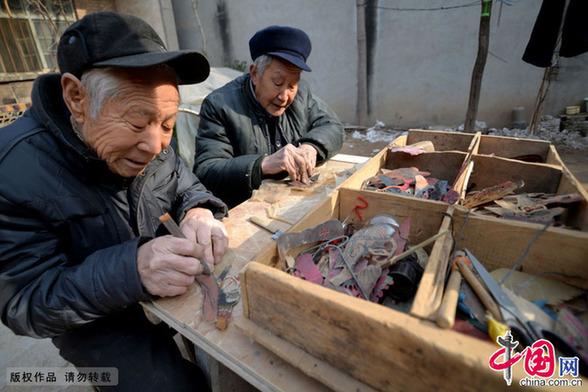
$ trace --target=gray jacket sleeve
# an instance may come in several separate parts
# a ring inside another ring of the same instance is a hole
[[[202,103],[200,114],[200,122],[196,142],[196,151],[194,172],[207,188],[229,205],[233,206],[250,197],[253,190],[259,187],[261,180],[261,165],[255,165],[257,161],[270,152],[266,143],[257,143],[252,124],[254,120],[247,116],[238,113],[246,108],[236,110],[220,101],[213,101],[209,98]]]
[[[303,135],[297,140],[297,144],[308,143],[316,148],[318,153],[317,158],[317,164],[321,164],[338,153],[342,148],[345,136],[342,124],[337,118],[331,115],[325,110],[322,109],[314,98],[309,89],[304,89],[298,93],[307,95],[303,98],[307,103],[310,127],[307,133]]]

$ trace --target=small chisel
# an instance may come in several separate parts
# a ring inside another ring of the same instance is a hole
[[[250,222],[258,226],[271,233],[272,233],[272,237],[274,240],[278,238],[282,233],[278,228],[274,227],[271,226],[271,224],[267,224],[257,217],[252,215],[249,219]]]
[[[171,217],[169,213],[165,213],[165,214],[159,217],[160,222],[164,225],[173,236],[180,238],[186,238],[177,224]],[[204,260],[198,259],[203,267],[204,273],[206,275],[210,275],[211,273],[210,267],[208,265]]]

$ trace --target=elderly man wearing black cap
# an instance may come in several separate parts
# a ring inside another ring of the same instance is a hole
[[[306,62],[311,50],[310,38],[300,29],[282,26],[271,26],[257,32],[248,43],[253,61],[250,71],[208,95],[201,105],[200,120],[196,138],[196,150],[194,171],[206,187],[232,207],[249,198],[264,178],[283,178],[289,175],[291,179],[306,182],[317,164],[321,164],[340,151],[344,138],[344,132],[341,123],[321,109],[312,95],[308,83],[301,79],[301,71],[312,71]]]
[[[207,386],[195,366],[183,359],[173,339],[173,332],[163,324],[153,325],[146,318],[138,302],[161,296],[172,296],[184,293],[204,269],[203,260],[212,269],[221,259],[228,246],[227,232],[219,219],[226,215],[227,206],[211,194],[185,166],[169,147],[179,103],[178,84],[197,83],[207,79],[210,68],[205,57],[194,51],[169,52],[153,29],[141,19],[128,15],[106,12],[90,14],[72,25],[64,33],[57,48],[60,73],[40,76],[35,82],[32,93],[32,106],[24,116],[0,131],[0,308],[2,321],[17,334],[41,338],[50,337],[62,356],[79,368],[114,368],[119,372],[108,380],[95,379],[128,391],[173,391],[206,390]],[[167,211],[179,222],[186,239],[169,236],[157,218]]]

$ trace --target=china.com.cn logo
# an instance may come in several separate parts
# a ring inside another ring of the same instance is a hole
[[[533,378],[526,381],[536,380],[534,377],[539,377],[538,381],[540,381],[546,385],[552,385],[553,383],[546,383],[545,380],[552,377],[556,374],[556,358],[553,344],[547,340],[543,339],[538,340],[520,352],[514,352],[515,348],[519,345],[519,341],[514,341],[509,329],[503,336],[497,336],[497,343],[502,347],[493,353],[489,359],[489,365],[492,370],[497,371],[504,371],[503,376],[508,386],[512,384],[512,367],[523,358],[524,360],[524,371]],[[567,374],[573,377],[578,377],[579,369],[579,361],[578,357],[559,357],[559,369],[558,376],[562,377]],[[563,381],[569,381],[565,379]]]

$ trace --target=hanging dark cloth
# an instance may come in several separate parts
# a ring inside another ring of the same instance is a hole
[[[570,0],[564,20],[564,13],[566,4],[566,0],[544,0],[522,59],[526,62],[539,67],[548,67],[554,65],[554,61],[559,32],[562,26],[561,45],[558,52],[560,57],[573,57],[588,51],[588,0]]]

